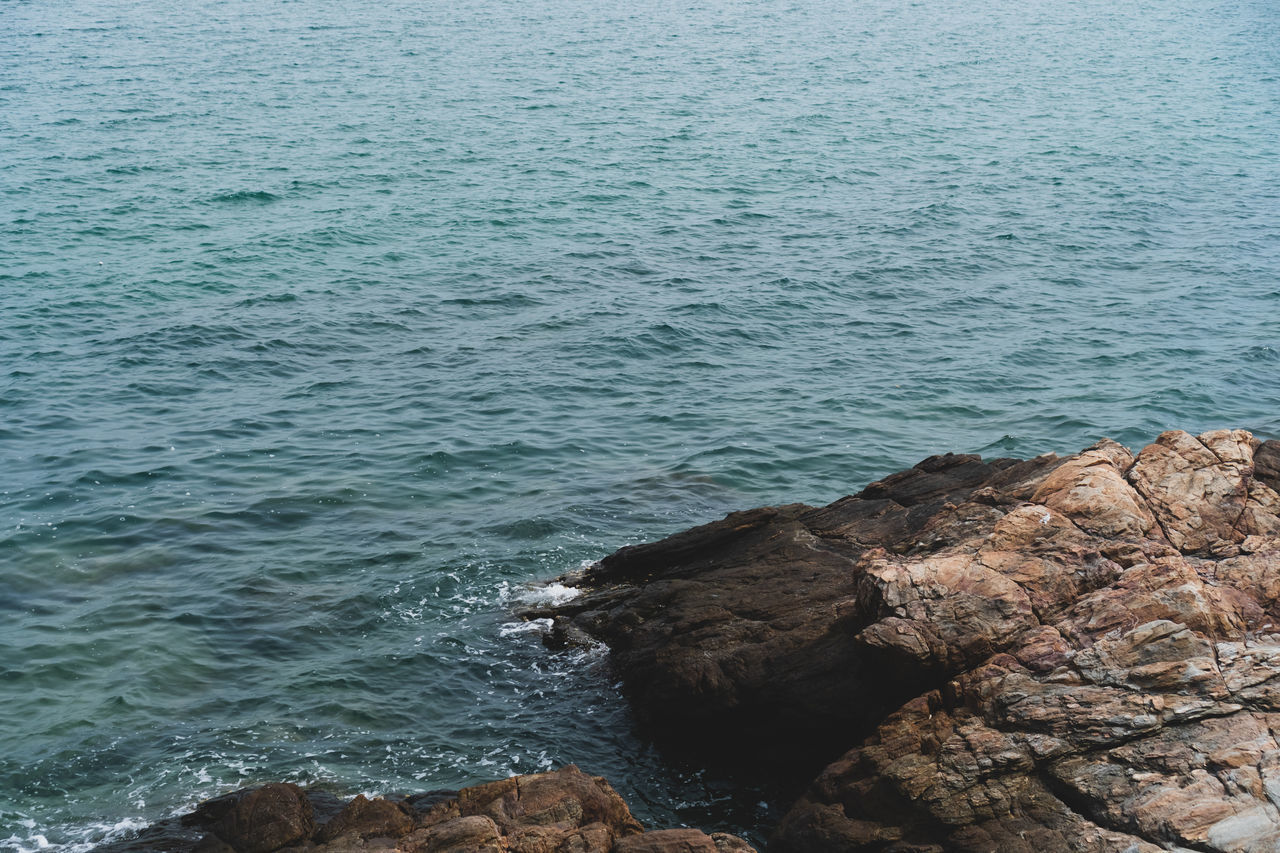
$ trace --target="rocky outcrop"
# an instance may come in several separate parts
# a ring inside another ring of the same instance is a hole
[[[626,548],[571,579],[587,592],[567,605],[528,616],[554,618],[550,643],[604,640],[639,715],[662,737],[780,763],[832,759],[780,825],[769,850],[779,853],[866,851],[1272,851],[1280,849],[1280,446],[1242,431],[1216,431],[1196,437],[1171,431],[1137,454],[1106,440],[1072,457],[989,461],[958,455],[936,456],[823,508],[794,505],[742,512],[653,544]]]
[[[572,765],[554,772],[510,778],[449,793],[440,791],[408,797],[368,799],[361,794],[345,804],[330,794],[285,783],[238,791],[203,803],[190,814],[151,826],[136,838],[99,848],[97,853],[136,851],[211,853],[352,853],[374,849],[404,853],[754,853],[753,848],[735,836],[686,828],[645,832],[622,799],[602,777],[591,777]]]

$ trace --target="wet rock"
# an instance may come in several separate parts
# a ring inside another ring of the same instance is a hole
[[[509,778],[452,792],[436,791],[406,797],[368,798],[361,794],[345,804],[329,793],[283,784],[239,791],[202,803],[189,815],[148,828],[133,839],[98,849],[104,853],[194,853],[304,853],[367,853],[378,849],[403,853],[614,853],[619,844],[648,835],[607,781],[570,765],[554,772]],[[702,839],[714,851],[753,851],[743,840],[727,835],[706,836],[699,831],[681,829],[672,837],[658,831],[655,850],[684,850],[671,840],[685,837]]]
[[[298,786],[286,783],[267,785],[245,792],[226,803],[225,810],[218,806],[220,814],[209,827],[211,833],[240,853],[267,853],[309,838],[314,828],[313,811],[310,801]]]
[[[382,799],[369,800],[362,794],[356,796],[345,808],[321,827],[314,837],[317,842],[323,844],[344,836],[353,836],[359,839],[366,839],[374,836],[399,837],[408,833],[416,826],[412,809],[408,804]]]

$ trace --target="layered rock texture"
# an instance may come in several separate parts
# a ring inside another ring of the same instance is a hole
[[[151,826],[135,839],[100,848],[96,853],[124,853],[128,851],[194,851],[198,853],[347,853],[376,850],[410,853],[755,853],[746,842],[734,836],[685,828],[644,832],[624,802],[603,778],[589,776],[571,765],[555,772],[511,778],[453,792],[435,792],[408,797],[368,799],[361,795],[346,803],[322,791],[283,783],[242,790],[202,803],[192,814]]]
[[[555,618],[551,642],[605,641],[639,715],[662,737],[787,764],[821,755],[829,763],[777,829],[770,853],[842,851],[1277,851],[1280,847],[1280,446],[1239,431],[1217,431],[1198,436],[1169,431],[1136,455],[1106,439],[1073,457],[983,461],[976,456],[940,455],[823,508],[795,505],[745,511],[653,544],[625,548],[574,579],[587,593],[555,611],[528,615]]]

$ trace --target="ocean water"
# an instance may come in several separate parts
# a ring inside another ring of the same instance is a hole
[[[80,850],[233,787],[285,778],[352,793],[456,786],[572,762],[610,777],[644,820],[752,830],[776,818],[778,804],[666,757],[636,732],[600,653],[550,654],[509,613],[540,581],[629,545],[766,502],[828,502],[937,451],[1014,455],[1075,451],[1105,435],[1139,446],[1166,428],[1240,427],[1280,436],[1280,9],[1266,0],[988,0],[828,0],[335,2],[331,0],[0,0],[0,850]]]

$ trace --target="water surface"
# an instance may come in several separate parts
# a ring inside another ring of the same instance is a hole
[[[937,451],[1019,455],[1074,451],[1105,435],[1139,446],[1166,428],[1241,427],[1280,436],[1278,11],[1264,2],[1048,0],[650,3],[484,0],[441,3],[244,0],[4,0],[0,5],[0,794],[0,850],[81,849],[219,791],[281,778],[325,784],[342,793],[450,787],[574,762],[611,778],[645,820],[747,829],[774,819],[773,806],[663,758],[630,729],[625,707],[598,657],[549,655],[506,615],[529,585],[628,545],[765,502],[827,502]]]

